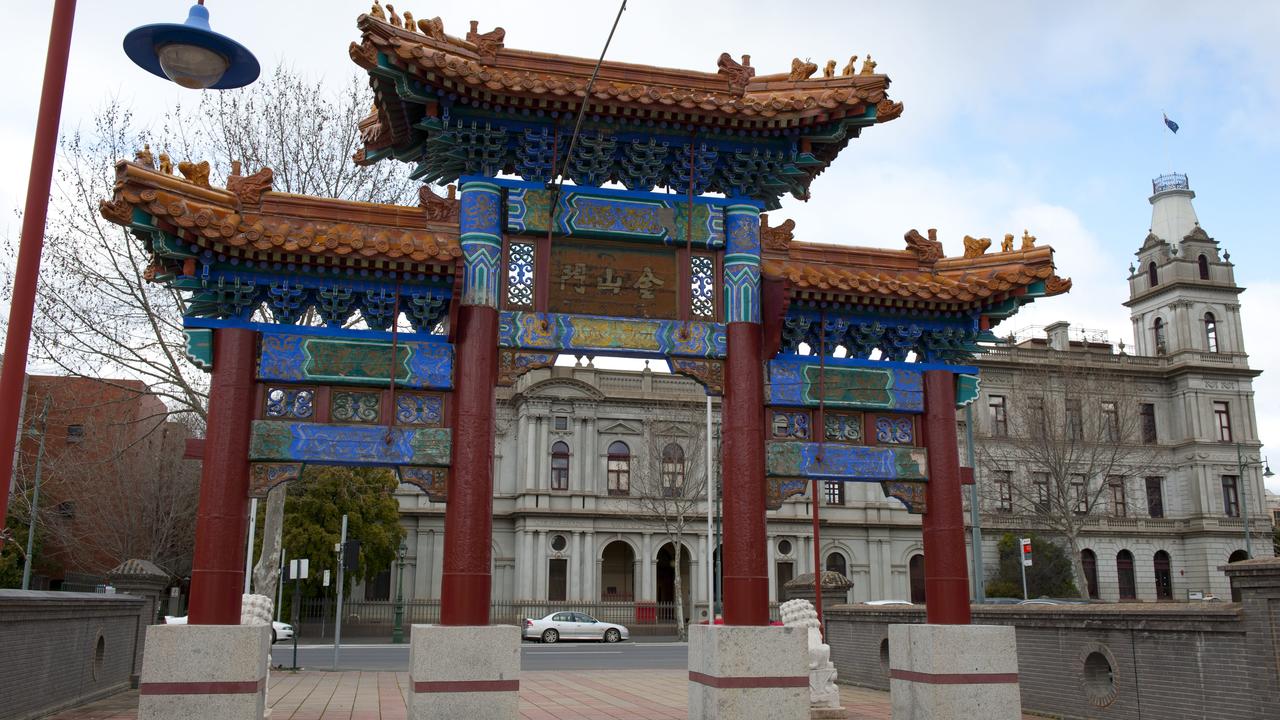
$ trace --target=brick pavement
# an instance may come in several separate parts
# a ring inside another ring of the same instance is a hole
[[[521,674],[520,720],[684,720],[687,716],[687,672],[682,670],[620,670],[612,671],[547,671],[525,672]],[[273,671],[268,694],[272,720],[407,720],[408,673],[401,672],[338,672],[306,671],[295,673]],[[132,690],[53,717],[46,720],[136,720],[137,692]],[[850,720],[890,720],[889,693],[841,685],[841,695]]]

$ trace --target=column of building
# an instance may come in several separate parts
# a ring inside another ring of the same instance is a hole
[[[725,392],[722,403],[723,474],[727,481],[723,493],[724,521],[724,571],[725,623],[731,625],[766,625],[769,621],[769,581],[765,554],[760,552],[766,542],[765,477],[763,398],[762,329],[760,322],[760,272],[759,209],[751,205],[737,204],[725,208],[726,247],[723,280],[727,346],[725,376]]]
[[[455,378],[453,400],[452,478],[446,512],[441,619],[443,625],[488,625],[491,591],[494,412],[497,370],[498,274],[501,255],[502,197],[499,186],[479,179],[461,182],[459,234],[464,264],[462,291],[457,316]]]
[[[968,577],[965,549],[964,516],[960,485],[958,448],[956,443],[955,376],[948,370],[929,370],[924,373],[925,411],[923,422],[924,437],[928,456],[928,505],[922,521],[928,622],[932,624],[970,624],[970,615]]]

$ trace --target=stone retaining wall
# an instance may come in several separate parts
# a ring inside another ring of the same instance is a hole
[[[26,720],[97,699],[129,687],[141,628],[146,624],[144,599],[135,596],[83,593],[0,590],[0,716],[12,720]]]
[[[1243,603],[1143,603],[1066,606],[973,606],[973,623],[1016,627],[1021,697],[1024,710],[1065,718],[1154,719],[1195,718],[1207,720],[1274,719],[1280,704],[1280,561],[1270,558],[1239,563],[1224,568],[1243,592]],[[887,627],[894,623],[920,623],[925,620],[923,607],[839,605],[827,610],[828,639],[840,681],[885,690],[889,689]]]

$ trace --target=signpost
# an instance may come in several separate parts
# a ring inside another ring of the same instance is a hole
[[[309,559],[294,559],[289,562],[289,579],[294,581],[293,605],[291,614],[293,629],[293,661],[292,670],[298,670],[297,661],[297,651],[300,609],[300,581],[307,578],[309,574]]]
[[[328,588],[331,586],[331,571],[325,568],[322,578],[322,591],[323,597],[321,619],[321,640],[324,636],[329,604]]]
[[[1032,543],[1030,538],[1020,538],[1021,569],[1023,592],[1024,600],[1028,599],[1027,583],[1026,576],[1026,568],[1032,566]]]
[[[335,633],[332,669],[336,670],[338,666],[341,640],[341,625],[343,606],[343,586],[344,550],[346,545],[347,535],[348,517],[345,513],[342,519],[340,541],[335,547],[338,571],[337,580],[337,600],[335,616]]]

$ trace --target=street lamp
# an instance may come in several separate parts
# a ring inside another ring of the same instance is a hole
[[[398,549],[398,569],[397,594],[394,615],[394,621],[392,639],[393,644],[404,644],[404,639],[403,625],[404,611],[403,584],[403,575],[405,559],[407,552],[407,545],[403,539]]]
[[[260,72],[259,62],[249,50],[235,40],[210,30],[208,10],[204,6],[204,0],[191,7],[185,24],[164,23],[141,26],[129,32],[124,38],[124,50],[130,59],[145,70],[189,89],[228,89],[242,87],[256,80]]]
[[[1266,459],[1243,462],[1241,444],[1237,441],[1236,446],[1237,452],[1238,474],[1241,508],[1241,513],[1243,520],[1243,529],[1245,537],[1245,551],[1248,558],[1252,560],[1252,545],[1249,527],[1248,494],[1248,484],[1244,476],[1244,467],[1260,466],[1264,467],[1263,478],[1270,478],[1274,476]]]
[[[10,296],[9,318],[0,373],[0,543],[7,535],[2,523],[7,513],[19,417],[23,393],[37,285],[69,55],[76,0],[55,0],[48,46],[17,259]],[[198,0],[184,24],[159,24],[140,27],[130,32],[123,41],[127,55],[144,69],[189,88],[229,89],[249,84],[259,76],[260,68],[255,56],[237,42],[210,30],[203,0]]]

